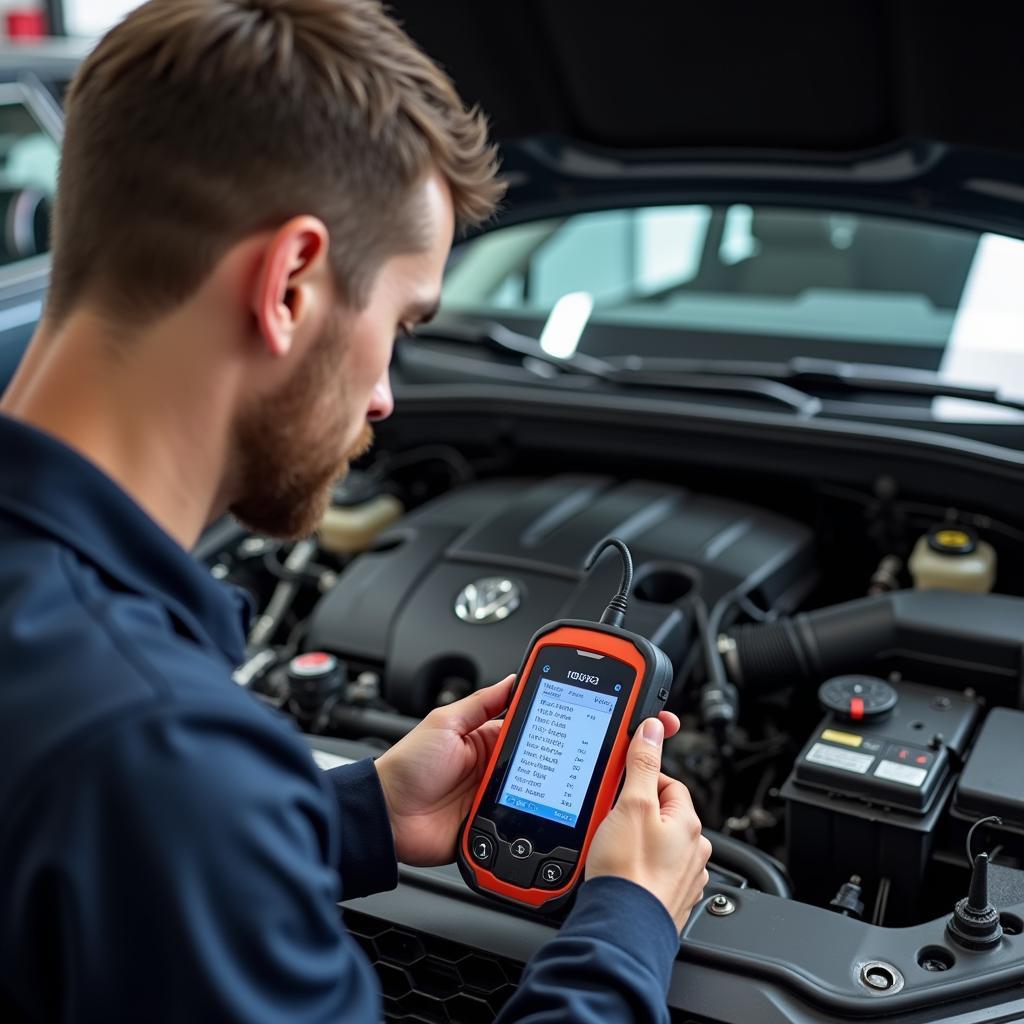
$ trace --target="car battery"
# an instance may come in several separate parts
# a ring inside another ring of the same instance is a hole
[[[825,683],[818,694],[828,713],[803,749],[781,791],[786,807],[788,865],[800,900],[826,906],[841,884],[856,874],[863,879],[867,898],[883,884],[887,889],[885,924],[896,925],[912,922],[931,853],[934,834],[955,781],[955,771],[969,743],[979,715],[978,702],[962,694],[909,683],[891,684],[871,677],[846,676]]]

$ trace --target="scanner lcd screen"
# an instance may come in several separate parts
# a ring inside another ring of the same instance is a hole
[[[565,671],[554,670],[541,676],[498,800],[501,805],[572,827],[576,825],[598,761],[619,697],[614,691],[616,682],[602,683],[595,675],[577,672],[586,682],[570,682]]]

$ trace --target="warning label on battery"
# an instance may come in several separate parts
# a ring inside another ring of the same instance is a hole
[[[895,782],[920,788],[928,775],[926,769],[891,761],[883,760],[874,773],[876,777]]]
[[[858,752],[819,742],[814,744],[806,755],[805,760],[810,762],[845,771],[860,774],[866,774],[876,759],[873,755]]]

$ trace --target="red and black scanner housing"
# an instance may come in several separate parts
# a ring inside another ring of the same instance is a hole
[[[670,659],[647,639],[616,626],[587,621],[563,620],[545,625],[533,638],[517,678],[511,703],[458,843],[457,862],[468,885],[477,892],[520,906],[548,913],[565,906],[581,880],[589,847],[596,829],[612,807],[622,781],[629,741],[639,724],[662,710],[668,698],[674,672]],[[534,699],[547,671],[562,676],[571,663],[583,667],[595,691],[616,692],[615,706],[575,821],[572,825],[518,810],[500,801]]]

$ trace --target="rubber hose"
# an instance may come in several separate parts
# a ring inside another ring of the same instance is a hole
[[[784,872],[771,857],[755,847],[734,838],[712,830],[704,829],[703,833],[713,847],[711,862],[746,878],[752,889],[785,899],[792,899],[792,887]]]

